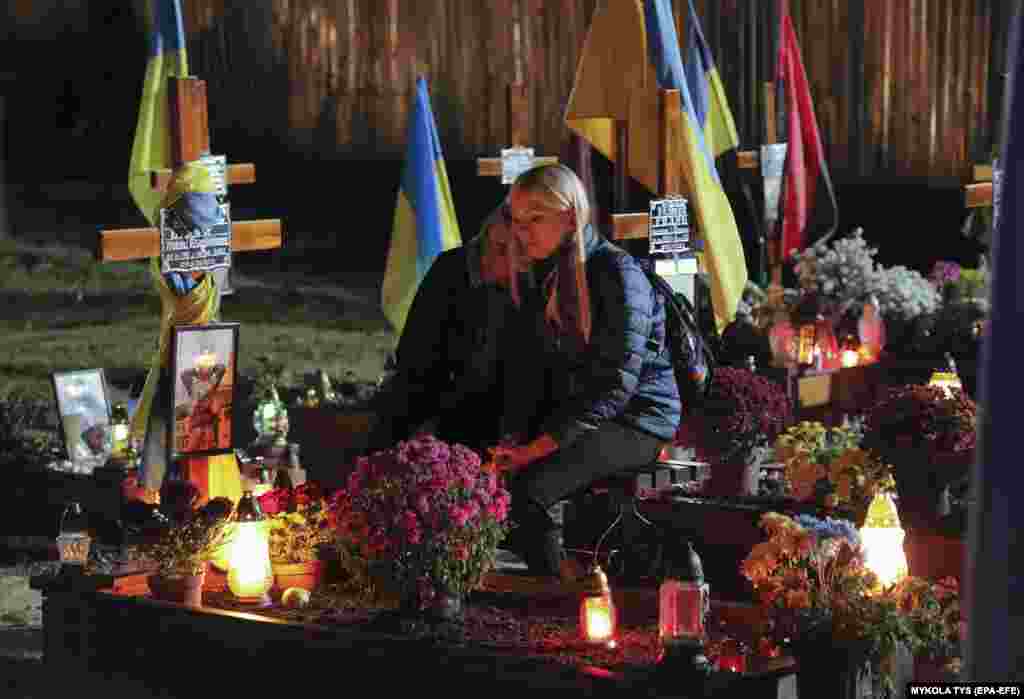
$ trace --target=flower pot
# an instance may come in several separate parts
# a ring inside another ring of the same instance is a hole
[[[792,646],[792,653],[797,662],[797,684],[799,697],[827,697],[837,699],[870,699],[873,695],[873,676],[863,653],[833,647],[827,643],[816,644],[808,643]]]
[[[322,561],[316,560],[302,563],[272,563],[272,569],[274,576],[274,591],[279,596],[287,588],[295,587],[311,591],[315,590],[321,581],[324,567]]]
[[[723,496],[755,496],[759,494],[760,472],[760,465],[756,463],[744,463],[726,462],[724,463],[714,463],[711,467],[710,481],[706,491],[708,495]]]
[[[438,588],[431,591],[429,587],[413,583],[404,586],[399,610],[403,616],[418,619],[432,624],[447,623],[461,624],[464,619],[465,611],[465,596]]]
[[[968,475],[974,458],[974,452],[939,452],[927,447],[919,447],[903,444],[880,449],[880,456],[894,467],[894,476],[899,497],[899,513],[904,527],[908,529],[931,529],[936,527],[941,516],[938,505],[940,496],[944,488],[953,481]]]
[[[206,570],[198,575],[189,575],[178,577],[166,577],[161,574],[152,574],[147,577],[147,581],[152,597],[159,600],[178,603],[193,607],[202,607],[202,592]]]

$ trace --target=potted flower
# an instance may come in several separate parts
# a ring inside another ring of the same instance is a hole
[[[956,578],[945,578],[934,582],[920,578],[907,576],[893,591],[901,610],[909,616],[910,622],[918,639],[918,651],[915,657],[915,682],[932,682],[949,681],[959,674],[960,654],[960,640],[963,634],[960,610],[959,587]]]
[[[961,390],[953,388],[949,394],[943,387],[920,385],[905,385],[892,389],[872,407],[865,421],[864,445],[893,465],[896,484],[901,500],[901,510],[915,517],[929,520],[941,491],[951,482],[966,477],[973,458],[976,436],[976,404]]]
[[[860,447],[862,436],[855,426],[848,424],[836,427],[827,427],[819,422],[802,421],[779,436],[774,445],[776,458],[784,464],[784,480],[786,492],[797,500],[803,502],[813,502],[826,510],[836,509],[850,513],[854,521],[861,522],[873,497],[880,491],[890,491],[896,489],[891,467],[873,453]]]
[[[770,623],[772,638],[792,652],[798,664],[798,693],[802,696],[854,697],[894,691],[895,659],[900,653],[925,651],[938,635],[931,618],[918,613],[906,603],[904,587],[898,586],[877,592],[875,574],[866,568],[858,534],[850,522],[830,518],[818,519],[804,514],[794,518],[770,512],[760,520],[769,540],[756,544],[741,565],[741,572],[751,583]]]
[[[275,588],[279,593],[291,587],[298,587],[311,591],[316,588],[322,578],[323,564],[320,555],[322,548],[334,542],[335,532],[331,509],[315,484],[308,483],[293,489],[282,488],[273,490],[258,498],[262,511],[268,516],[269,540],[271,564],[275,579]]]
[[[692,419],[694,436],[699,450],[711,464],[711,479],[707,492],[714,495],[758,495],[759,468],[755,457],[759,449],[770,444],[790,420],[790,405],[784,390],[777,384],[746,369],[735,367],[720,367],[715,371],[712,383],[699,412]]]
[[[181,518],[168,520],[168,524],[140,545],[139,552],[142,558],[152,562],[157,570],[146,579],[152,594],[157,599],[178,602],[197,607],[202,605],[201,593],[208,563],[227,542],[229,536],[228,523],[234,506],[228,498],[215,498],[202,507],[178,514]]]
[[[495,474],[481,470],[481,461],[475,452],[462,445],[449,445],[429,435],[401,443],[391,449],[360,458],[346,488],[337,493],[334,500],[340,537],[350,552],[370,565],[383,563],[401,590],[404,611],[448,619],[461,618],[463,600],[494,564],[498,545],[507,533],[506,521],[510,496],[498,483]]]

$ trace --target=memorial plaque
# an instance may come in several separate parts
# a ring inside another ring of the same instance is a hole
[[[219,269],[230,268],[232,246],[230,213],[229,204],[225,203],[220,205],[222,216],[221,221],[205,229],[194,226],[172,209],[160,209],[160,252],[162,273],[208,271]]]
[[[514,148],[502,149],[501,154],[502,184],[512,184],[520,174],[530,169],[534,166],[534,149],[531,147],[512,147]]]
[[[681,255],[693,252],[690,244],[690,230],[688,222],[687,199],[680,197],[665,198],[650,201],[649,224],[649,253],[653,255]]]
[[[200,158],[200,162],[206,167],[216,187],[216,194],[222,201],[227,195],[227,158],[223,155],[218,156],[210,155],[205,155]]]
[[[778,214],[782,180],[787,150],[787,143],[766,144],[761,147],[761,165],[764,184],[765,212],[766,219],[770,221],[778,221]]]

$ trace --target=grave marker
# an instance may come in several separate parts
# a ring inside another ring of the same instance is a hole
[[[529,115],[526,85],[520,82],[509,84],[506,92],[507,108],[508,140],[512,147],[501,150],[501,157],[477,158],[478,176],[501,176],[504,184],[511,184],[519,173],[531,168],[546,165],[558,164],[558,157],[536,157],[533,148],[527,146],[529,127]]]

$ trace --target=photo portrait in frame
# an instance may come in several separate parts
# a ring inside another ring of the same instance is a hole
[[[94,460],[103,461],[109,454],[111,419],[109,397],[103,369],[88,369],[53,373],[52,380],[64,444],[70,461],[79,462]]]
[[[181,456],[199,456],[231,453],[234,447],[232,428],[237,371],[239,323],[218,323],[204,325],[178,326],[173,328],[171,337],[170,374],[174,384],[169,397],[171,403],[168,450],[168,463]]]

